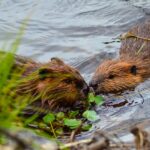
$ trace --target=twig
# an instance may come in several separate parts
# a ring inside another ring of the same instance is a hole
[[[54,136],[57,140],[57,137],[54,130],[52,123],[50,121],[50,125]]]
[[[92,139],[85,139],[83,140],[82,140],[74,142],[68,143],[64,145],[59,147],[60,150],[71,147],[76,146],[80,144],[86,144],[92,142]]]
[[[82,126],[82,122],[80,125],[80,126],[73,131],[71,133],[70,138],[70,142],[73,142],[75,138],[75,136],[80,130]]]
[[[146,41],[150,41],[150,39],[148,38],[138,36],[130,32],[128,32],[126,33],[121,35],[120,39],[123,40],[127,38],[133,37],[136,38],[141,39]]]
[[[143,49],[145,45],[145,40],[139,49],[136,53],[136,55],[139,55],[140,53]]]
[[[93,143],[90,145],[88,147],[89,150],[101,150],[108,149],[110,146],[109,140],[105,138],[105,139],[97,141],[96,143]]]

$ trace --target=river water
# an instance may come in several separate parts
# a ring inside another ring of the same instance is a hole
[[[103,59],[111,57],[116,57],[121,43],[118,40],[119,35],[128,30],[132,26],[140,22],[150,18],[150,0],[77,0],[0,0],[0,47],[6,46],[5,48],[9,49],[9,46],[15,38],[22,23],[24,18],[30,15],[30,20],[18,51],[17,53],[24,56],[27,56],[39,61],[44,62],[48,61],[52,57],[59,57],[63,59],[68,63],[72,64],[77,67],[88,82],[90,79],[92,74],[96,67]],[[121,108],[123,110],[120,116],[120,108],[109,108],[105,107],[102,111],[98,107],[102,121],[94,126],[97,128],[107,128],[114,125],[115,126],[117,121],[124,122],[130,119],[130,115],[133,119],[133,111],[138,111],[128,106]],[[110,120],[114,118],[113,122]],[[150,114],[146,117],[149,118]],[[130,111],[124,111],[128,109]],[[140,105],[139,107],[144,107]]]

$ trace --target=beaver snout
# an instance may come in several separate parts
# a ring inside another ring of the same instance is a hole
[[[92,88],[95,94],[97,95],[103,93],[102,86],[102,85],[104,82],[106,78],[105,75],[104,75],[100,73],[99,74],[99,70],[97,71],[96,71],[93,77],[89,83],[90,90]]]
[[[97,81],[95,80],[91,80],[89,84],[89,87],[92,88],[95,94],[100,94],[96,91],[98,91],[98,85],[99,85]]]
[[[102,85],[105,79],[103,75],[98,75],[100,76],[95,75],[91,80],[89,83],[90,90],[92,88],[94,93],[97,95],[104,92],[102,90]]]
[[[97,81],[96,83],[93,79],[92,81],[90,81],[89,85],[92,89],[93,87],[94,92],[96,90],[98,86]]]
[[[84,85],[83,90],[82,88],[82,92],[86,97],[88,95],[89,91],[89,86],[88,85]]]

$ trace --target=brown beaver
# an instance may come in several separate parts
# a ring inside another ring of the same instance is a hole
[[[31,100],[32,102],[30,106],[33,106],[30,108],[25,110],[30,110],[35,109],[39,110],[38,107],[42,110],[54,110],[59,111],[61,107],[62,108],[67,109],[67,106],[71,106],[77,102],[82,102],[86,100],[88,92],[88,87],[82,76],[80,74],[76,69],[64,63],[61,59],[57,58],[52,58],[50,62],[46,63],[39,63],[32,60],[21,57],[16,56],[14,65],[12,70],[16,70],[15,68],[19,69],[17,70],[22,70],[22,68],[24,68],[21,74],[21,78],[18,83],[17,86],[17,91],[16,89],[17,94],[26,95],[32,95]]]
[[[145,21],[145,22],[135,26],[128,31],[127,33],[122,36],[122,39],[120,51],[120,57],[115,60],[108,60],[104,61],[101,65],[99,65],[95,72],[95,73],[90,83],[90,86],[94,88],[96,94],[103,93],[112,93],[121,92],[125,90],[134,88],[137,85],[141,82],[150,77],[150,21]]]

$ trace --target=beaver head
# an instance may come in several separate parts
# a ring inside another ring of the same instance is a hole
[[[32,95],[33,102],[39,102],[40,100],[40,104],[42,107],[46,107],[45,106],[49,109],[55,109],[56,106],[65,106],[74,104],[75,102],[85,100],[87,96],[88,92],[88,87],[86,83],[83,78],[76,69],[68,65],[67,65],[61,60],[57,58],[52,58],[50,62],[45,64],[35,63],[28,65],[27,66],[24,73],[23,74],[24,77],[20,80],[18,87],[18,92],[22,94],[28,94]]]
[[[130,89],[134,87],[143,80],[142,74],[143,70],[139,66],[141,65],[135,63],[135,61],[131,62],[133,61],[117,60],[108,60],[104,62],[97,68],[95,73],[91,81],[90,82],[90,88],[91,86],[94,90],[96,94],[103,93],[114,93],[121,92],[125,90]],[[137,62],[139,62],[138,60]]]

